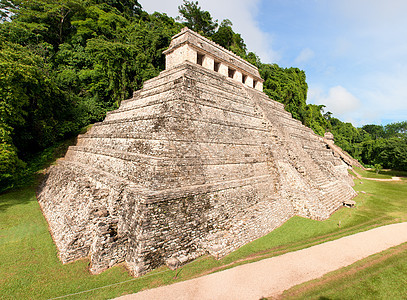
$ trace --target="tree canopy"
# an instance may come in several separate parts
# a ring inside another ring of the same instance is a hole
[[[180,19],[184,25],[193,30],[203,35],[208,36],[212,36],[215,32],[215,31],[218,26],[217,20],[213,20],[211,14],[207,11],[202,10],[197,1],[196,2],[184,0],[183,4],[178,7],[179,12],[182,17]]]
[[[144,12],[137,0],[34,0],[30,1],[12,0],[1,0],[0,45],[0,72],[2,79],[0,83],[0,170],[0,187],[8,186],[12,177],[35,154],[59,141],[76,134],[83,126],[103,119],[107,110],[116,109],[121,101],[130,97],[133,91],[141,87],[144,81],[157,75],[165,66],[165,60],[162,51],[168,47],[171,37],[181,30],[182,25],[166,15],[158,13],[150,14]]]
[[[130,97],[133,91],[141,88],[144,81],[158,75],[165,67],[165,59],[162,51],[168,48],[172,36],[186,26],[200,33],[258,67],[264,81],[264,92],[272,98],[284,104],[286,109],[297,119],[320,135],[330,129],[335,136],[337,143],[347,151],[367,164],[379,163],[386,167],[406,169],[406,137],[407,121],[384,126],[372,125],[356,128],[335,118],[320,105],[306,104],[307,88],[305,72],[297,68],[282,68],[275,64],[263,64],[256,54],[248,51],[245,43],[240,34],[233,31],[232,22],[227,19],[218,24],[207,11],[202,10],[198,3],[185,0],[179,8],[182,24],[163,13],[147,14],[136,0],[0,0],[0,191],[14,184],[16,175],[27,167],[36,155],[58,142],[76,135],[82,127],[103,119],[107,111],[118,108],[121,101]]]

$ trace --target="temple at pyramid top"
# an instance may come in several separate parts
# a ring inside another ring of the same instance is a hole
[[[198,64],[206,68],[217,72],[227,77],[231,78],[257,90],[262,91],[264,81],[261,77],[257,68],[232,52],[224,48],[210,40],[185,27],[181,32],[173,36],[172,40],[168,49],[163,52],[166,56],[166,68],[167,70],[180,64],[186,61]]]

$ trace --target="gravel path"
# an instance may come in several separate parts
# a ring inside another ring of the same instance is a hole
[[[163,299],[167,300],[174,299],[253,299],[257,300],[264,296],[267,297],[280,295],[283,291],[301,283],[320,277],[327,273],[349,265],[357,261],[407,241],[407,222],[380,227],[301,250],[243,265],[230,269],[198,278],[129,295],[116,298],[121,300],[150,299]]]
[[[399,177],[393,177],[390,179],[386,179],[372,178],[360,177],[367,180],[380,181],[401,181],[401,178]]]

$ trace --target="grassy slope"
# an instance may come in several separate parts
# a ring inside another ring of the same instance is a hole
[[[355,199],[359,205],[354,209],[341,209],[332,215],[328,220],[321,222],[298,217],[292,218],[282,226],[269,234],[239,249],[218,262],[210,257],[205,256],[175,271],[163,267],[137,279],[130,277],[123,266],[117,266],[99,275],[90,275],[87,270],[89,261],[85,259],[64,266],[58,261],[56,249],[49,234],[47,224],[42,215],[34,193],[34,188],[26,188],[0,195],[0,284],[1,298],[50,298],[82,291],[117,283],[119,284],[69,297],[69,299],[97,298],[103,299],[137,291],[141,289],[188,279],[197,276],[263,258],[277,255],[382,225],[407,220],[407,181],[404,177],[402,182],[380,182],[365,180],[357,180],[355,190],[367,192],[362,193]],[[367,176],[369,171],[359,171],[362,175]]]
[[[406,299],[407,291],[407,242],[401,245],[371,256],[352,265],[330,273],[318,279],[310,281],[292,288],[283,294],[282,299]],[[403,182],[396,182],[388,184],[381,182],[361,181],[368,184],[366,191],[380,195],[379,200],[375,197],[371,207],[379,212],[379,209],[395,220],[406,221],[407,217],[407,178],[402,178]],[[371,171],[359,171],[362,175],[369,178],[389,178],[392,176],[407,176],[407,172],[393,171],[388,170],[379,172],[383,175],[378,175]]]
[[[407,291],[407,242],[401,245],[371,256],[352,265],[330,273],[320,278],[292,288],[283,294],[282,299],[406,299]]]

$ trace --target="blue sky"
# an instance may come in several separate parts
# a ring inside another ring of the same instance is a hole
[[[407,120],[407,1],[402,0],[243,0],[202,0],[198,3],[204,10],[208,10],[214,18],[220,21],[227,18],[232,21],[235,32],[241,33],[250,51],[257,53],[263,62],[276,63],[283,67],[298,67],[306,72],[309,89],[308,96],[308,103],[325,104],[327,111],[333,112],[334,116],[346,122],[351,122],[356,126],[367,124],[383,124]],[[141,5],[149,12],[160,11],[174,17],[178,15],[178,6],[182,4],[182,0],[140,0]]]

